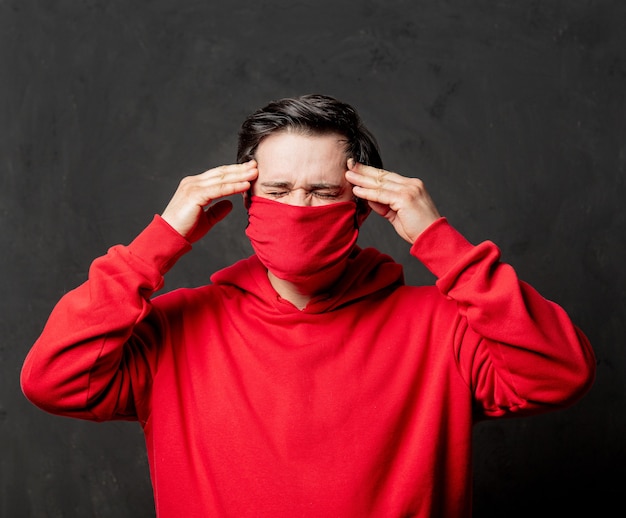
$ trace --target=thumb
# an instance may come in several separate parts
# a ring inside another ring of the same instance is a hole
[[[194,243],[200,239],[216,224],[227,216],[233,208],[233,203],[229,200],[222,200],[203,211],[198,220],[195,227],[187,237],[189,242]]]
[[[380,203],[372,201],[368,201],[368,204],[371,209],[376,213],[385,218],[390,211],[390,207],[387,205]]]
[[[207,219],[210,226],[207,230],[211,228],[216,224],[227,216],[231,212],[233,208],[233,203],[229,200],[221,200],[215,204],[209,207],[209,208],[205,213]]]

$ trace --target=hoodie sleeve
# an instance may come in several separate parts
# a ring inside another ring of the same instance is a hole
[[[474,397],[485,416],[497,416],[513,413],[531,414],[572,404],[585,394],[593,382],[595,374],[595,359],[591,346],[582,331],[575,326],[561,307],[543,297],[533,288],[519,279],[511,266],[500,261],[500,251],[492,242],[486,241],[474,247],[449,224],[445,218],[440,218],[423,232],[410,250],[438,279],[436,284],[442,294],[456,302],[459,316],[455,332],[454,351],[462,374],[472,389]]]
[[[21,371],[21,384],[24,394],[32,403],[51,413],[99,421],[110,419],[138,419],[137,406],[146,396],[158,358],[158,346],[167,332],[165,323],[153,309],[149,297],[163,285],[163,276],[180,256],[190,249],[191,245],[159,216],[155,216],[146,229],[128,246],[117,245],[92,263],[87,281],[62,297],[53,310],[41,334],[27,355]]]

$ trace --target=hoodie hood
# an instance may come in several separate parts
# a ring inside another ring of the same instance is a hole
[[[319,313],[332,310],[349,303],[378,292],[391,290],[404,284],[403,268],[390,257],[373,248],[362,248],[355,246],[345,271],[342,276],[328,293],[314,297],[301,312],[308,313]],[[281,298],[273,288],[268,278],[266,269],[255,254],[213,274],[210,279],[214,285],[234,287],[251,295],[261,303],[272,305],[281,313],[300,312],[296,307]]]

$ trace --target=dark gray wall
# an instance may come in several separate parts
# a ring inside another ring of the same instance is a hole
[[[621,507],[626,480],[625,429],[626,354],[625,346],[626,170],[626,2],[597,0],[499,1],[348,0],[207,2],[188,0],[1,0],[0,5],[0,264],[2,293],[0,319],[0,517],[148,517],[154,514],[141,428],[133,423],[96,424],[51,416],[30,405],[19,392],[18,375],[23,359],[59,296],[84,280],[91,260],[114,244],[128,242],[167,202],[182,176],[234,161],[236,134],[241,118],[270,99],[309,92],[329,93],[355,105],[379,139],[387,168],[423,178],[442,212],[472,241],[494,240],[522,277],[565,308],[590,337],[598,356],[598,379],[588,397],[570,409],[535,418],[485,424],[476,427],[476,516],[605,516],[610,505]],[[237,203],[237,211],[213,232],[212,246],[206,239],[170,273],[167,288],[205,283],[210,272],[248,254],[243,208]],[[414,283],[433,282],[423,267],[409,259],[407,247],[386,224],[371,217],[364,230],[361,244],[377,246],[406,265],[407,279]]]

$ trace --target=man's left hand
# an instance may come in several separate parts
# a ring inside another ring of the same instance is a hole
[[[357,197],[367,200],[372,210],[387,219],[402,238],[412,245],[419,235],[432,223],[441,217],[422,180],[415,178],[404,177],[396,173],[358,163],[351,159],[347,163],[346,179],[353,185],[353,192]]]

